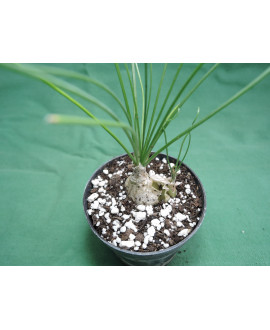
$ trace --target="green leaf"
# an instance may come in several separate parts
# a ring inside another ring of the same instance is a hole
[[[47,75],[43,75],[42,72],[35,70],[36,69],[31,70],[25,69],[22,65],[18,64],[3,64],[5,65],[0,65],[2,66],[10,69],[17,72],[30,76],[30,77],[38,79],[42,81],[73,103],[90,117],[96,121],[98,121],[98,119],[85,107],[67,93],[60,88],[54,84],[49,80],[48,79]],[[100,122],[100,126],[107,131],[118,144],[122,147],[132,160],[134,164],[138,164],[138,160],[135,159],[132,155],[127,148],[113,132],[105,125]],[[126,133],[130,141],[132,146],[133,146],[133,142],[130,137],[128,133]],[[127,128],[123,128],[126,132]]]
[[[219,107],[206,116],[202,119],[193,125],[192,125],[174,138],[164,145],[147,160],[144,164],[145,166],[161,152],[166,148],[179,139],[189,133],[194,129],[202,124],[214,116],[219,112],[228,106],[255,86],[264,79],[270,74],[270,65],[266,70],[251,82],[238,92],[230,98]]]
[[[74,125],[95,126],[101,126],[121,128],[125,128],[131,131],[133,131],[133,130],[130,126],[125,123],[105,120],[96,119],[92,119],[75,116],[62,115],[56,114],[50,114],[45,117],[45,118],[48,123],[55,124],[69,124]]]
[[[149,143],[152,137],[158,123],[163,112],[165,106],[171,93],[176,81],[179,74],[183,66],[183,64],[179,64],[178,68],[171,84],[164,101],[160,110],[158,113],[157,119],[156,119],[153,127],[150,133],[150,129],[147,135],[147,139],[145,145],[145,150],[148,150],[149,148]]]
[[[102,89],[115,99],[115,100],[120,106],[124,112],[128,111],[126,109],[120,100],[117,96],[109,87],[102,83],[84,74],[80,73],[70,70],[60,68],[46,65],[33,65],[25,64],[26,69],[28,67],[33,69],[36,68],[37,70],[41,70],[43,72],[51,75],[58,76],[80,80],[91,83],[92,84]]]
[[[185,82],[184,84],[174,99],[171,105],[167,111],[160,124],[156,130],[156,132],[154,136],[151,140],[150,142],[150,138],[147,142],[147,146],[148,150],[144,154],[143,163],[145,160],[145,155],[149,155],[152,149],[155,145],[159,139],[163,131],[166,127],[166,122],[170,117],[172,112],[175,112],[176,110],[179,106],[178,105],[174,107],[175,104],[186,88],[201,68],[202,68],[203,64],[198,64],[196,67]],[[150,135],[151,138],[154,132],[152,131]],[[156,123],[157,125],[157,120]]]

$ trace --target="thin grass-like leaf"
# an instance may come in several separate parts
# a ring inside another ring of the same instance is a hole
[[[82,105],[77,101],[69,95],[56,86],[48,82],[43,81],[46,83],[55,90],[76,105],[93,119],[98,122],[98,118],[97,118],[92,114]],[[113,132],[105,125],[101,123],[100,122],[100,126],[110,134],[113,138],[127,153],[132,160],[136,163],[135,159],[134,158],[128,150],[127,148]]]
[[[136,73],[135,64],[133,63],[131,64],[132,70],[132,81],[134,100],[134,114],[135,130],[139,139],[139,145],[140,155],[142,146],[141,141],[140,127],[138,109],[137,94],[137,90]]]
[[[219,65],[219,63],[213,65],[209,70],[199,81],[191,90],[185,97],[177,106],[180,107],[182,107],[184,104],[197,89],[208,77]]]
[[[52,88],[60,94],[66,98],[74,104],[80,109],[93,119],[98,121],[98,118],[97,118],[85,107],[67,93],[57,86],[52,83],[51,81],[47,80],[46,79],[46,75],[41,75],[41,73],[37,74],[30,70],[26,70],[26,69],[19,65],[9,65],[8,68],[12,70],[29,76],[40,80]],[[110,134],[113,138],[127,153],[134,163],[138,163],[137,162],[127,148],[120,140],[109,128],[102,124],[99,125]],[[6,65],[2,65],[3,67],[7,67]],[[130,140],[132,144],[132,139],[130,139]]]
[[[145,93],[144,98],[145,102],[144,107],[145,116],[144,117],[144,121],[142,122],[143,132],[142,143],[144,146],[145,134],[146,126],[148,115],[147,106],[148,98],[147,100],[148,92],[148,65],[146,62],[144,66],[144,70],[145,78],[144,76],[145,86],[144,91]]]
[[[191,90],[187,95],[180,103],[175,106],[173,110],[169,113],[167,117],[164,121],[164,129],[166,129],[169,124],[175,116],[175,115],[178,111],[178,109],[184,105],[184,104],[189,98],[196,90],[208,77],[218,66],[220,64],[214,64],[209,70],[199,81]],[[160,135],[157,137],[157,141],[159,139]]]
[[[176,171],[177,173],[178,169],[180,169],[181,166],[184,161],[189,150],[190,145],[191,141],[191,136],[190,131],[184,138],[181,145],[179,152],[178,158],[176,164]],[[187,138],[187,137],[189,138],[188,143],[188,145],[185,152],[184,157],[180,161],[179,163],[180,156],[182,152],[182,149]]]
[[[150,84],[149,95],[147,105],[147,112],[148,114],[150,103],[151,103],[152,87],[152,62],[150,65]]]
[[[165,106],[171,93],[177,79],[180,72],[182,68],[183,64],[180,64],[178,67],[177,71],[175,75],[168,91],[161,108],[158,114],[157,119],[156,119],[153,127],[150,133],[147,138],[146,145],[148,144],[152,137],[158,123],[163,112]]]
[[[124,63],[127,74],[131,90],[133,99],[133,103],[134,107],[133,108],[133,127],[135,131],[136,141],[136,155],[140,158],[141,145],[139,129],[139,125],[138,112],[137,105],[136,92],[134,88],[134,82],[132,79],[134,77],[131,77],[128,66],[129,65],[125,64]],[[137,113],[137,117],[136,115]]]
[[[198,112],[191,126],[175,137],[168,142],[165,130],[169,124],[178,114],[182,106],[203,82],[216,68],[218,64],[213,65],[203,76],[180,102],[178,101],[184,91],[200,69],[202,64],[197,65],[197,66],[176,95],[168,109],[163,113],[170,95],[176,82],[177,77],[182,67],[180,64],[161,107],[156,118],[156,111],[166,70],[167,64],[164,65],[163,73],[159,85],[149,125],[147,126],[147,120],[150,113],[150,107],[152,88],[152,65],[150,65],[150,86],[148,86],[148,78],[147,64],[145,64],[145,91],[144,91],[139,68],[136,64],[132,64],[132,78],[126,65],[133,101],[134,108],[132,114],[120,69],[118,63],[115,66],[125,103],[125,107],[118,97],[106,86],[85,75],[67,70],[45,66],[32,65],[6,64],[2,64],[2,66],[12,70],[29,76],[42,81],[74,104],[81,110],[85,112],[91,119],[80,119],[62,118],[61,120],[69,121],[70,124],[77,120],[77,124],[88,125],[92,126],[97,124],[104,128],[122,147],[137,166],[140,163],[145,166],[162,151],[166,149],[167,153],[170,145],[184,136],[180,149],[177,162],[179,166],[181,154],[185,141],[189,136],[189,141],[183,160],[186,156],[189,149],[191,138],[191,131],[228,106],[270,74],[270,66],[260,75],[212,112],[196,123]],[[106,105],[85,91],[63,80],[56,77],[59,76],[83,80],[93,84],[99,87],[105,91],[117,101],[127,118],[128,124],[122,123],[115,113]],[[110,116],[115,121],[106,121],[98,119],[89,110],[66,92],[74,94],[95,105]],[[134,155],[129,152],[127,148],[113,132],[108,127],[121,127],[127,136],[133,148]],[[139,120],[139,116],[137,100],[136,79],[136,73],[138,76],[142,93],[143,104],[141,126]],[[164,131],[165,144],[150,157],[150,153]]]
[[[189,132],[184,138],[181,145],[177,159],[175,169],[176,167],[176,171],[174,172],[177,172],[180,168],[186,157],[187,153],[188,153],[191,141],[191,133]],[[182,151],[183,146],[187,137],[189,137],[189,140],[187,148],[185,153],[184,156],[180,162],[179,164],[179,162]],[[199,106],[195,117],[192,123],[192,127],[196,121],[198,117],[200,112],[200,109]]]
[[[175,104],[186,88],[199,71],[202,68],[203,64],[198,64],[196,67],[185,82],[184,84],[174,99],[171,105],[167,111],[160,124],[156,130],[156,132],[154,136],[151,141],[149,140],[147,141],[148,146],[148,150],[144,154],[144,158],[143,158],[145,161],[145,155],[149,155],[154,145],[156,144],[160,137],[163,131],[163,127],[164,129],[166,121],[170,116],[171,111],[175,105]],[[179,107],[177,106],[176,106],[173,111],[175,111]]]
[[[234,95],[220,106],[202,119],[193,125],[192,125],[181,133],[171,140],[165,145],[163,146],[151,156],[149,158],[144,164],[145,166],[161,152],[167,147],[174,143],[176,141],[190,132],[211,118],[219,112],[228,106],[235,101],[241,96],[247,92],[251,89],[270,74],[270,68],[269,66],[266,70],[251,82]]]
[[[132,118],[130,109],[126,93],[122,77],[120,69],[118,64],[115,64],[115,66],[117,73],[119,81],[121,88],[125,103],[129,120],[130,125],[132,126]]]
[[[163,132],[165,141],[166,149],[165,147],[166,152],[167,164],[168,164],[171,175],[173,178],[173,172],[169,159],[169,153],[167,144],[168,144],[166,132],[164,129]]]
[[[112,118],[117,121],[121,121],[120,120],[116,115],[110,108],[88,93],[76,86],[65,81],[48,74],[42,70],[38,69],[34,66],[28,65],[23,65],[19,64],[13,66],[13,69],[19,72],[26,74],[43,81],[44,82],[49,82],[58,87],[74,94],[84,99],[97,106],[105,112]]]
[[[125,113],[125,115],[127,110],[126,109],[120,100],[117,96],[109,87],[102,83],[92,78],[87,75],[70,70],[60,68],[46,65],[33,65],[25,64],[26,67],[30,66],[37,69],[42,70],[43,72],[51,75],[65,77],[83,81],[88,82],[102,89],[115,99],[115,100],[120,106]]]
[[[177,101],[180,97],[186,88],[199,71],[202,68],[203,64],[203,63],[199,64],[198,64],[194,70],[190,75],[178,93],[174,99],[171,105],[168,110],[168,112],[173,108]]]
[[[139,81],[141,87],[142,99],[142,114],[141,128],[140,134],[141,136],[140,141],[141,139],[141,143],[143,143],[144,131],[145,114],[145,103],[144,92],[143,85],[139,69],[137,64],[135,64],[136,70],[138,75]]]
[[[54,114],[50,114],[45,117],[45,118],[48,123],[55,124],[63,124],[67,125],[70,124],[74,125],[93,126],[101,126],[103,125],[107,127],[124,128],[129,129],[127,130],[133,131],[133,130],[130,126],[125,123],[121,122],[111,121],[106,120],[83,118],[84,117],[73,116]]]
[[[167,67],[167,64],[165,64],[163,70],[159,85],[157,93],[155,100],[154,107],[152,111],[152,114],[149,126],[147,131],[147,135],[144,148],[143,149],[142,153],[142,157],[145,157],[146,152],[147,152],[150,139],[149,136],[150,135],[156,110],[156,109],[158,102],[161,89],[165,75]]]
[[[145,147],[146,136],[145,138],[146,131],[146,128],[148,119],[149,111],[149,107],[151,102],[152,86],[152,64],[150,64],[150,83],[149,94],[147,103],[146,112],[144,124],[144,129],[143,146],[143,151]],[[146,79],[146,87],[148,86],[148,82]],[[146,101],[146,96],[145,99]],[[142,154],[141,157],[143,156]],[[148,88],[147,89],[148,91]]]

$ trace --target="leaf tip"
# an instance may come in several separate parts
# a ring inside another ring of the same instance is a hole
[[[49,114],[45,116],[45,122],[46,122],[50,124],[54,124],[59,123],[59,116],[54,114]]]

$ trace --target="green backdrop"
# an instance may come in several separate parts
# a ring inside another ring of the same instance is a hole
[[[120,146],[100,127],[95,128],[47,125],[43,119],[47,113],[80,114],[78,109],[43,83],[0,68],[0,184],[1,188],[0,211],[0,265],[122,265],[115,255],[98,241],[91,232],[83,211],[82,198],[85,185],[94,170],[113,157],[123,153]],[[190,151],[185,161],[201,179],[207,194],[207,213],[201,228],[182,248],[169,265],[270,265],[270,218],[269,214],[270,152],[269,138],[270,116],[270,76],[239,100],[193,132]],[[184,106],[180,115],[171,125],[167,135],[171,137],[190,124],[199,105],[201,110],[201,118],[240,89],[264,70],[268,66],[263,64],[222,64]],[[104,82],[121,96],[113,64],[56,64],[60,66],[85,73]],[[101,98],[122,118],[121,111],[114,101],[96,88],[83,82],[78,82],[79,86]],[[154,64],[154,91],[158,85],[163,65]],[[169,64],[164,83],[165,87],[173,77],[177,65]],[[189,74],[195,65],[187,65],[180,76],[179,82]],[[89,105],[90,109],[101,118],[106,118],[99,109]],[[172,156],[177,155],[178,143],[169,148]],[[210,65],[205,65],[198,77],[207,71]],[[118,128],[117,133],[124,139],[122,132]]]

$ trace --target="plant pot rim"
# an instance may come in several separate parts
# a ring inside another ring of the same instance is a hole
[[[176,250],[188,241],[197,231],[201,225],[205,215],[206,211],[206,196],[204,188],[200,180],[196,174],[184,163],[181,164],[186,167],[191,173],[199,184],[201,188],[203,197],[203,203],[202,212],[200,216],[197,224],[190,234],[189,234],[182,240],[178,243],[174,245],[164,249],[158,251],[146,252],[142,252],[132,251],[120,248],[107,241],[100,236],[95,229],[92,222],[91,217],[87,212],[87,199],[89,195],[88,187],[92,185],[91,181],[102,171],[107,164],[122,157],[127,156],[127,154],[124,154],[114,157],[110,160],[102,164],[92,175],[85,186],[83,198],[83,203],[85,215],[88,222],[92,231],[98,238],[100,240],[110,248],[119,252],[124,253],[128,255],[145,256],[157,256],[164,253],[164,251],[168,252]],[[156,157],[163,157],[161,158],[167,157],[166,154],[161,153]],[[177,160],[173,157],[169,156],[170,159]]]

